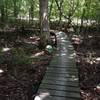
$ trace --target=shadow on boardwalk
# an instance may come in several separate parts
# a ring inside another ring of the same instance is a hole
[[[41,85],[40,86],[40,87],[38,91],[39,95],[34,99],[38,100],[81,100],[80,97],[80,93],[78,78],[78,74],[75,63],[75,55],[73,47],[68,39],[69,38],[65,35],[66,34],[62,32],[58,32],[57,35],[57,40],[58,44],[57,51],[49,66],[48,65],[47,70],[44,78]],[[40,98],[42,99],[37,99]]]

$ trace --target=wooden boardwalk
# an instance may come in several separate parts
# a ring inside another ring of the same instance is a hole
[[[80,97],[80,93],[78,78],[78,72],[76,68],[75,61],[75,55],[73,47],[65,34],[66,33],[60,32],[57,33],[58,45],[57,51],[56,53],[50,64],[51,65],[47,67],[47,70],[44,78],[42,82],[38,91],[39,95],[36,97],[42,98],[40,99],[35,99],[38,100],[81,100]]]

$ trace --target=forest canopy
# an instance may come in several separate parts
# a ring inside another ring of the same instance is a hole
[[[89,22],[87,23],[92,23],[94,22],[99,23],[100,21],[100,0],[48,0],[49,6],[48,4],[49,14],[49,19],[52,20],[69,20],[69,19],[74,21],[74,22],[78,20],[84,19],[85,20]],[[10,20],[21,19],[33,20],[37,19],[38,21],[39,17],[39,0],[0,0],[0,18],[2,22],[6,22]]]

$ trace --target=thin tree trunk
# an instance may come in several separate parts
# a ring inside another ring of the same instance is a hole
[[[34,0],[31,0],[30,4],[29,13],[29,21],[31,21],[33,22],[34,14]],[[31,19],[32,20],[30,20],[30,19]]]
[[[61,22],[62,18],[62,8],[63,0],[60,1],[60,3],[59,5],[58,0],[55,0],[56,3],[59,11],[59,22]]]
[[[49,21],[50,21],[52,9],[54,1],[54,0],[51,1],[51,2],[49,14]]]
[[[83,12],[81,17],[81,21],[80,32],[84,31],[83,30],[83,24],[85,12],[85,9],[83,9]]]
[[[1,3],[1,7],[0,5],[1,10],[0,8],[1,14],[1,21],[4,22],[5,20],[5,14],[4,5],[4,1],[2,0]]]
[[[15,21],[18,16],[18,9],[17,0],[13,0],[13,6],[14,4],[13,11],[13,12],[15,19]]]
[[[9,3],[5,2],[5,16],[6,22],[8,19],[8,4]]]

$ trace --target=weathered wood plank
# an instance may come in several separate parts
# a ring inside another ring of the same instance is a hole
[[[50,77],[48,76],[52,77],[56,77],[55,78],[59,77],[68,78],[78,78],[78,74],[77,76],[75,75],[66,74],[62,74],[50,73],[46,73],[46,76]]]
[[[80,94],[75,92],[70,92],[60,91],[47,89],[39,89],[40,92],[45,93],[46,92],[50,94],[50,96],[65,97],[68,98],[66,97],[73,98],[80,98]]]
[[[63,81],[59,81],[55,80],[56,81],[48,80],[44,80],[43,79],[42,84],[50,84],[59,85],[67,87],[68,86],[79,87],[78,82],[72,82],[66,81],[68,82]]]
[[[78,92],[79,94],[79,87],[66,86],[56,85],[47,84],[43,84],[39,87],[42,89],[47,89],[60,91],[73,92]]]

